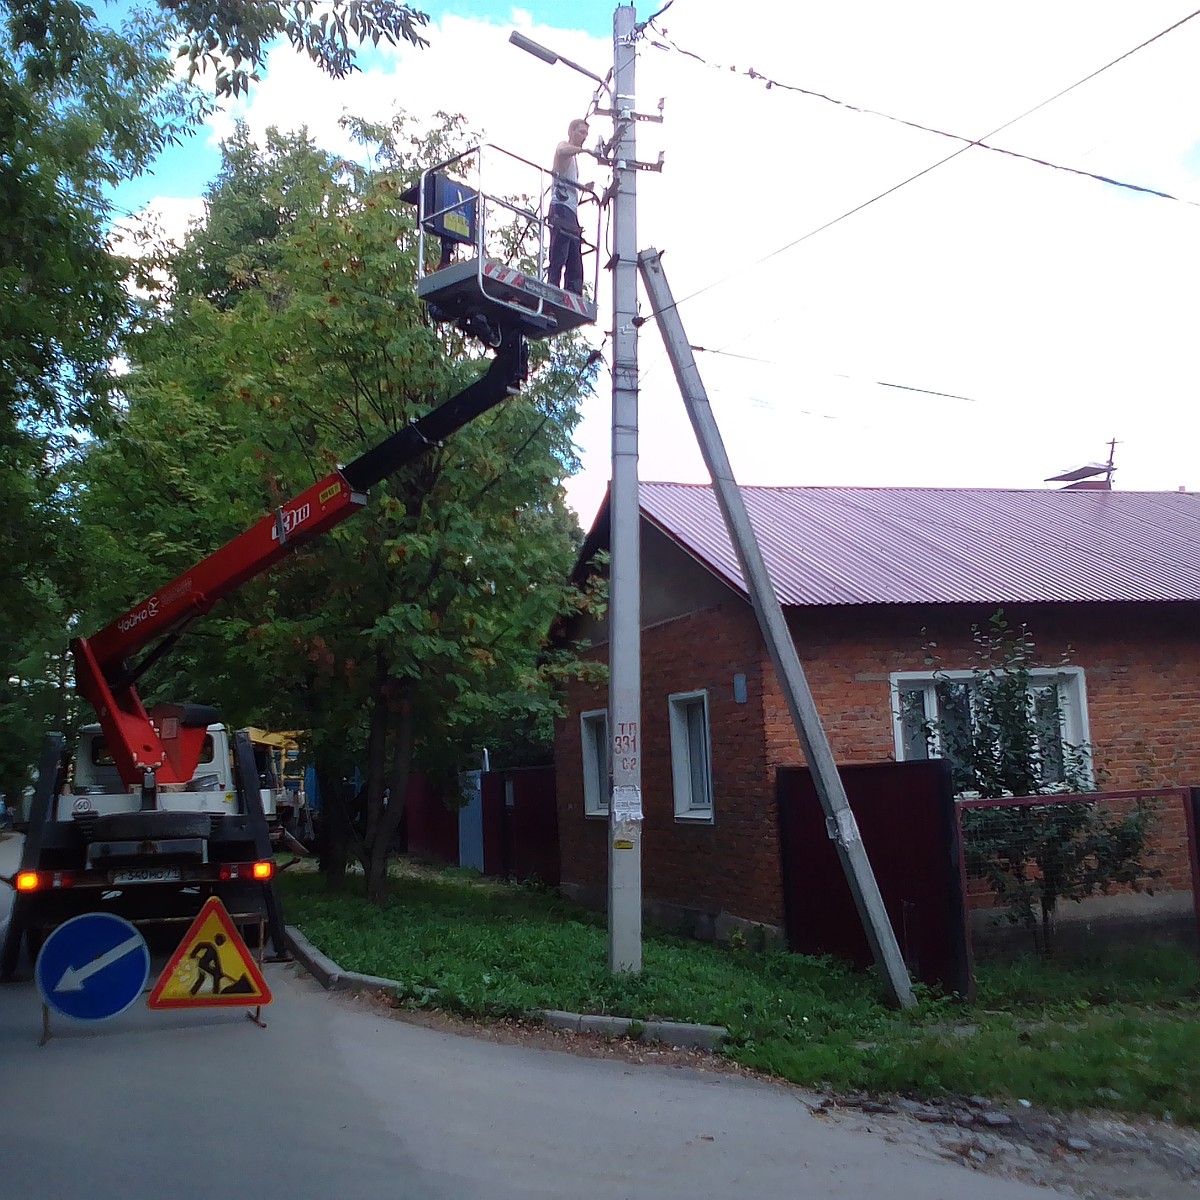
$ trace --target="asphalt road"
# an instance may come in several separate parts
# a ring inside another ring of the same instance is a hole
[[[0,1177],[4,1196],[52,1196],[59,1200],[207,1200],[232,1194],[262,1200],[340,1197],[399,1200],[706,1200],[887,1196],[887,1200],[1033,1200],[1053,1193],[969,1171],[868,1134],[825,1125],[788,1089],[699,1071],[639,1066],[450,1034],[403,1022],[349,997],[327,994],[291,966],[267,966],[267,980],[277,996],[260,1030],[238,1010],[151,1012],[139,1003],[111,1022],[80,1024],[54,1017],[50,1043],[40,1048],[41,1007],[32,982],[0,985],[0,1071],[5,1099],[0,1112]]]

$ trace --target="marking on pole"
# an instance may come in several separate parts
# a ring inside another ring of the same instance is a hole
[[[146,1004],[152,1009],[207,1007],[257,1006],[271,1003],[272,996],[263,976],[220,899],[214,896],[207,900],[154,985]]]
[[[58,926],[47,938],[35,963],[35,979],[40,996],[47,1007],[62,1015],[81,1021],[97,1021],[115,1017],[129,1008],[142,992],[149,976],[150,956],[144,937],[128,920],[107,912],[80,914]]]

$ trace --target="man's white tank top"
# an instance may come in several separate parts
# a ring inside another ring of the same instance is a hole
[[[578,209],[578,189],[570,184],[578,184],[578,161],[577,156],[570,156],[564,170],[559,173],[555,180],[553,191],[553,202],[567,207],[574,211]]]

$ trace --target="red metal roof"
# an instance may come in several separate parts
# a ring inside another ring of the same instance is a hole
[[[908,603],[1200,601],[1200,494],[1171,492],[889,488],[745,487],[741,490],[781,603],[791,605]],[[642,482],[640,492],[643,515],[731,585],[745,592],[741,573],[711,486]]]

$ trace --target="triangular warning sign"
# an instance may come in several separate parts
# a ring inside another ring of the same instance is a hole
[[[164,1009],[219,1006],[257,1006],[271,1003],[272,996],[263,976],[220,899],[214,896],[207,900],[158,979],[147,1000],[149,1009]]]

